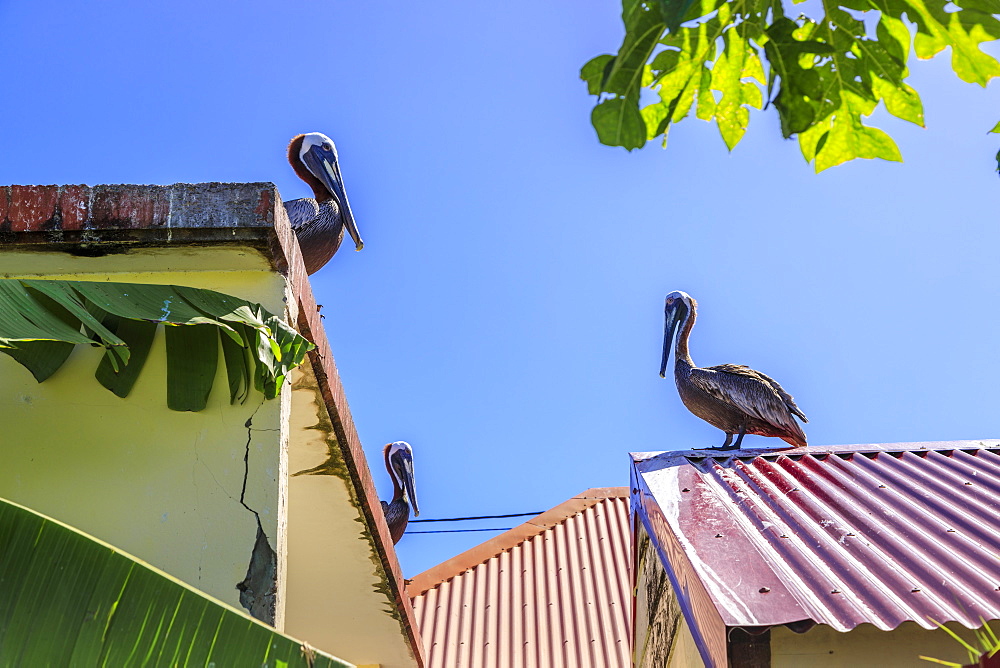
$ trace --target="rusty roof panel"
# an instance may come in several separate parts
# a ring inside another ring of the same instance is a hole
[[[582,668],[630,667],[630,524],[627,487],[590,490],[506,533],[414,578],[409,588],[426,652],[428,668],[539,668],[572,666]]]
[[[1000,441],[963,442],[797,448],[783,451],[688,452],[634,455],[635,509],[664,556],[666,543],[682,545],[687,558],[667,567],[692,570],[680,575],[697,577],[726,626],[763,626],[798,622],[825,624],[844,632],[866,622],[888,631],[908,620],[930,629],[938,622],[955,621],[972,628],[980,626],[980,619],[1000,619]],[[691,614],[705,601],[681,601]]]

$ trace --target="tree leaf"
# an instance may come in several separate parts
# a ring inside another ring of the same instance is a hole
[[[614,60],[614,56],[607,54],[603,54],[592,59],[585,64],[581,69],[580,78],[587,82],[588,92],[592,95],[599,95],[602,89],[602,84],[605,77],[605,73],[610,63]]]
[[[749,122],[750,113],[748,107],[762,108],[763,98],[759,85],[743,80],[749,78],[764,83],[763,71],[757,53],[737,31],[729,30],[724,35],[725,48],[713,66],[711,82],[712,88],[722,93],[722,97],[716,107],[715,117],[721,134],[729,150],[733,149],[743,136]]]
[[[714,121],[731,151],[746,133],[752,109],[765,107],[759,88],[767,60],[767,96],[778,112],[784,137],[797,136],[805,159],[815,162],[817,172],[858,157],[900,160],[898,148],[886,132],[863,124],[881,101],[892,116],[924,126],[923,106],[917,91],[906,83],[910,53],[926,59],[951,46],[953,71],[962,80],[983,85],[1000,74],[1000,61],[980,49],[982,43],[1000,39],[1000,0],[820,0],[815,17],[786,18],[781,0],[622,0],[625,33],[618,55],[593,58],[582,71],[589,93],[599,97],[591,118],[602,143],[636,148],[657,137],[666,137],[670,125],[686,118],[694,105],[698,119]],[[636,112],[642,87],[656,93],[660,100]],[[643,141],[639,141],[638,120],[646,126]],[[654,35],[663,49],[653,45]]]
[[[621,146],[629,150],[640,148],[646,143],[646,126],[635,102],[622,98],[612,98],[597,105],[592,112],[592,123],[598,134],[599,140],[606,145]]]
[[[931,58],[948,46],[952,47],[952,67],[958,77],[965,81],[985,86],[991,78],[1000,75],[1000,62],[980,49],[978,44],[1000,38],[1000,22],[988,13],[974,8],[951,12],[947,10],[948,3],[943,0],[886,0],[884,11],[893,17],[900,19],[904,15],[916,24],[917,32],[914,38],[914,49],[918,58],[925,59]],[[976,6],[968,0],[953,3],[960,7]]]
[[[818,68],[802,67],[802,57],[807,56],[810,61],[816,61],[834,52],[832,45],[813,39],[800,39],[795,36],[801,26],[783,17],[767,28],[768,41],[764,48],[771,66],[770,86],[774,87],[775,77],[779,77],[782,83],[773,103],[779,112],[783,136],[788,138],[797,133],[803,132],[830,114],[829,110],[839,106],[838,90],[823,84]]]
[[[643,111],[643,117],[647,124],[647,135],[650,139],[661,134],[665,135],[669,124],[684,119],[697,99],[696,115],[704,120],[714,118],[716,103],[711,91],[712,71],[705,63],[716,56],[716,42],[723,22],[719,17],[715,18],[692,27],[684,27],[660,41],[669,48],[659,54],[650,67],[653,78],[656,82],[660,102],[646,107]],[[727,12],[723,4],[722,13]]]
[[[846,104],[844,113],[839,112],[834,116],[821,146],[817,148],[815,156],[815,170],[819,172],[855,158],[879,158],[892,161],[903,161],[898,148],[889,135],[877,128],[865,126],[860,117],[869,115],[875,106],[848,91],[844,96]]]
[[[691,8],[695,4],[695,0],[657,0],[658,5],[663,19],[669,31],[673,32],[678,29]]]

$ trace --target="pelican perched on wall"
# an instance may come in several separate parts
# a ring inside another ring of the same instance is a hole
[[[412,453],[412,447],[405,441],[398,441],[385,445],[384,450],[384,456],[386,467],[393,481],[394,488],[392,502],[381,501],[382,508],[389,528],[393,543],[398,543],[404,532],[409,521],[410,503],[412,503],[414,515],[419,517],[419,511],[417,499],[415,492]]]
[[[288,149],[288,159],[296,174],[312,188],[315,197],[292,200],[284,203],[291,225],[299,241],[307,273],[312,275],[325,265],[337,251],[343,238],[345,226],[355,243],[357,250],[361,250],[364,244],[359,234],[344,188],[335,145],[325,134],[315,133],[299,134],[291,140]]]
[[[794,446],[807,446],[806,435],[793,416],[808,421],[793,399],[775,380],[744,365],[726,364],[704,368],[695,367],[688,349],[688,340],[696,318],[697,302],[681,290],[667,294],[665,302],[665,323],[663,353],[660,371],[661,378],[665,376],[671,344],[679,325],[675,353],[675,380],[681,400],[691,412],[726,433],[726,439],[720,449],[736,449],[740,447],[744,434],[752,434],[780,438]],[[736,441],[730,448],[734,434],[738,434]]]

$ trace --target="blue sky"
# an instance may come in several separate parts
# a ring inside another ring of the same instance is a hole
[[[284,145],[297,132],[322,131],[336,140],[351,204],[367,246],[360,254],[344,249],[313,281],[360,435],[382,494],[392,488],[378,457],[383,443],[401,439],[413,443],[420,507],[431,518],[547,509],[589,487],[628,485],[628,453],[721,444],[721,433],[684,410],[671,380],[659,379],[663,296],[684,289],[701,302],[691,352],[697,364],[745,363],[778,378],[810,418],[806,431],[812,445],[995,438],[1000,390],[997,179],[993,160],[1000,138],[985,133],[1000,119],[999,93],[958,82],[944,57],[917,65],[910,82],[923,94],[928,130],[877,117],[901,145],[905,164],[858,161],[815,176],[793,142],[781,140],[775,114],[755,113],[747,138],[728,155],[715,127],[690,118],[672,129],[669,149],[632,152],[600,145],[588,121],[592,103],[577,72],[589,58],[618,48],[620,4],[607,0],[482,3],[324,2],[18,3],[0,0],[0,36],[4,75],[0,111],[0,183],[160,183],[214,181],[274,181],[287,200],[309,194],[284,161]],[[406,535],[397,549],[409,577],[493,534]]]

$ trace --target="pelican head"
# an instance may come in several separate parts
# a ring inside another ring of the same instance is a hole
[[[696,307],[696,303],[692,297],[683,291],[675,291],[668,294],[665,299],[665,321],[663,351],[660,372],[660,377],[665,377],[670,349],[678,325],[686,319],[688,315]]]
[[[406,441],[398,441],[385,445],[384,453],[387,469],[392,477],[397,490],[396,495],[401,495],[412,505],[414,516],[419,516],[419,509],[415,489],[413,468],[412,449]]]
[[[345,191],[339,165],[337,150],[332,140],[322,133],[314,132],[296,136],[289,145],[289,161],[299,177],[311,186],[318,202],[332,199],[336,201],[345,226],[355,243],[357,250],[361,250],[364,245],[356,225]]]

